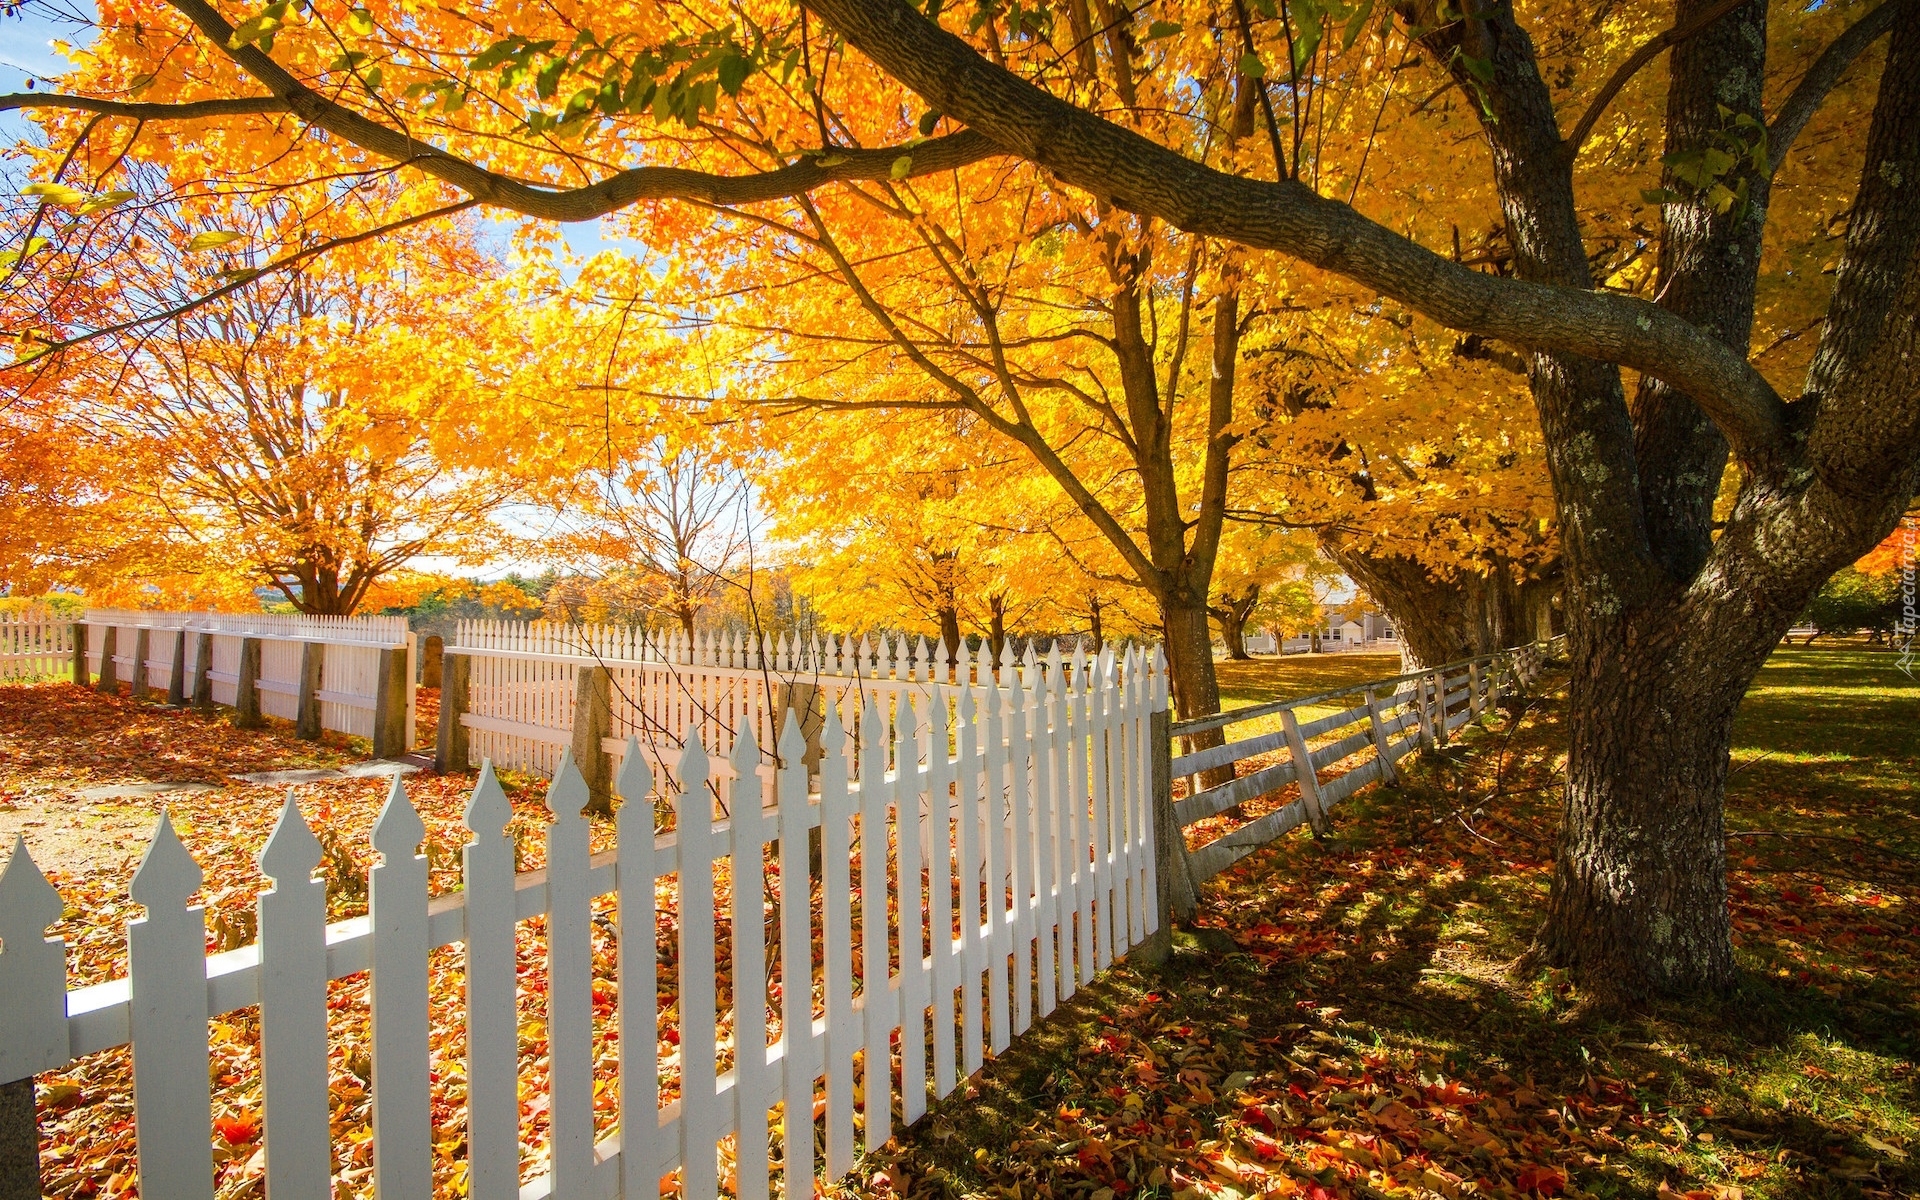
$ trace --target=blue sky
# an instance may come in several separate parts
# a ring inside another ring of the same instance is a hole
[[[92,20],[96,11],[91,0],[33,0],[19,13],[0,17],[0,92],[21,92],[29,79],[38,80],[66,69],[66,61],[52,49],[55,40],[82,45],[91,38],[91,26],[74,19]],[[0,141],[13,142],[29,129],[27,122],[16,114],[0,114]]]

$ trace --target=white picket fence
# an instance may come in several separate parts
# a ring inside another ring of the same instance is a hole
[[[1167,707],[1163,668],[1134,655],[1063,664],[1056,655],[1003,687],[929,685],[925,702],[901,693],[890,712],[864,699],[856,755],[836,705],[826,708],[817,793],[810,796],[801,723],[787,717],[774,764],[761,756],[753,723],[738,727],[728,772],[715,771],[700,736],[690,736],[668,789],[674,828],[655,829],[655,780],[633,742],[623,756],[615,849],[590,856],[583,777],[563,758],[549,789],[545,869],[515,875],[507,799],[487,767],[469,801],[462,890],[429,897],[423,826],[398,779],[373,829],[368,916],[327,926],[318,843],[291,799],[258,862],[274,886],[258,898],[258,944],[207,957],[204,909],[186,905],[202,874],[164,817],[132,885],[148,916],[129,922],[129,978],[67,992],[64,944],[43,937],[64,906],[19,841],[0,880],[0,1084],[63,1067],[75,1058],[131,1042],[140,1195],[158,1200],[207,1200],[214,1195],[208,1037],[210,1016],[260,1005],[266,1189],[272,1200],[328,1200],[340,1157],[329,1131],[327,981],[370,970],[373,1183],[381,1200],[424,1200],[433,1190],[428,954],[456,942],[464,948],[467,1195],[478,1200],[657,1196],[670,1173],[690,1200],[722,1195],[717,1153],[730,1140],[741,1200],[769,1196],[776,1146],[787,1200],[813,1197],[816,1080],[824,1086],[825,1176],[836,1179],[893,1134],[892,1103],[907,1123],[1158,926],[1149,765],[1152,714]],[[521,1161],[515,925],[545,918],[545,995],[551,1152],[545,1164]],[[596,897],[615,896],[621,939],[617,983],[618,1128],[596,1140],[593,927]],[[715,917],[731,910],[732,1039],[717,1008]],[[665,969],[655,955],[656,898],[665,893],[678,911],[677,951]],[[677,974],[677,1016],[660,1019],[661,972]],[[809,874],[809,830],[821,829],[820,878]],[[730,897],[716,914],[715,879],[730,881]]]
[[[0,682],[36,682],[69,672],[72,658],[71,620],[46,614],[0,615]]]
[[[197,613],[116,609],[88,609],[84,622],[89,629],[87,667],[91,674],[101,674],[106,629],[114,630],[114,677],[166,692],[178,676],[195,668],[201,638],[208,640],[211,699],[218,704],[237,706],[242,648],[248,638],[262,643],[257,696],[262,713],[290,721],[297,719],[302,691],[303,647],[310,643],[325,646],[317,695],[321,728],[363,737],[373,738],[382,650],[406,650],[411,681],[417,648],[404,616],[335,617],[286,614]],[[413,746],[414,697],[408,685],[405,748]],[[145,655],[136,660],[145,630]]]
[[[729,757],[736,737],[751,729],[758,745],[771,746],[786,710],[799,711],[811,742],[827,709],[851,723],[866,698],[891,711],[903,695],[924,706],[936,683],[982,687],[1041,669],[1032,649],[1019,662],[1004,648],[997,666],[963,646],[951,652],[920,637],[752,639],[738,634],[684,634],[625,627],[503,621],[461,621],[445,654],[472,658],[465,711],[454,715],[469,732],[469,764],[489,759],[499,766],[550,776],[571,743],[580,669],[599,666],[608,672],[611,719],[600,748],[617,761],[632,737],[659,771],[677,759],[689,730],[698,729],[717,759]]]

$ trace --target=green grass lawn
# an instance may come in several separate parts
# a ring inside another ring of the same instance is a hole
[[[1199,940],[1187,938],[1165,969],[1117,968],[990,1067],[967,1103],[947,1106],[863,1167],[861,1191],[909,1195],[1057,1197],[1198,1196],[1570,1196],[1729,1199],[1920,1196],[1920,712],[1920,692],[1883,652],[1819,648],[1776,653],[1739,714],[1728,804],[1732,912],[1742,979],[1735,995],[1660,1003],[1638,1013],[1603,1009],[1554,971],[1515,976],[1510,966],[1529,945],[1548,888],[1564,757],[1564,695],[1551,675],[1521,718],[1494,717],[1446,755],[1411,761],[1402,789],[1368,789],[1333,814],[1337,838],[1318,845],[1301,830],[1207,884]],[[1231,704],[1315,691],[1373,673],[1356,658],[1223,665]]]
[[[1248,661],[1223,660],[1215,663],[1223,710],[1319,693],[1338,687],[1358,685],[1401,674],[1400,657],[1396,654],[1355,653],[1263,657]]]

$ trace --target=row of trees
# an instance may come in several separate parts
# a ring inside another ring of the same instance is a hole
[[[1548,591],[1562,593],[1574,660],[1565,830],[1539,956],[1627,994],[1728,984],[1733,976],[1720,813],[1733,711],[1758,666],[1828,575],[1883,539],[1920,487],[1920,387],[1912,344],[1920,298],[1920,224],[1901,217],[1920,166],[1920,29],[1912,0],[1844,0],[1772,12],[1759,0],[1518,9],[1507,0],[1355,6],[1331,0],[984,3],[956,8],[894,0],[419,6],[134,0],[106,9],[94,50],[53,90],[0,99],[41,121],[37,200],[18,215],[6,323],[48,404],[83,363],[174,319],[175,302],[121,286],[111,264],[142,253],[129,230],[149,206],[245,203],[276,214],[272,236],[221,224],[193,236],[233,274],[194,282],[205,305],[280,286],[326,247],[358,254],[482,206],[543,223],[599,219],[657,256],[609,254],[584,265],[459,278],[450,308],[497,295],[502,318],[389,363],[390,380],[438,377],[436,462],[525,489],[519,503],[555,504],[582,482],[619,507],[648,471],[638,447],[724,440],[722,455],[800,474],[765,486],[830,509],[856,456],[911,539],[989,571],[976,531],[1048,538],[1049,558],[1141,600],[1164,639],[1184,715],[1216,706],[1208,621],[1228,586],[1237,525],[1300,531],[1373,594],[1427,660],[1528,629]],[[947,487],[980,515],[964,531],[947,524]]]

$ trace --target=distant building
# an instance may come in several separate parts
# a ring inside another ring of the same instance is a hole
[[[1319,652],[1383,651],[1397,652],[1401,645],[1389,618],[1372,608],[1365,608],[1355,616],[1334,615],[1323,629],[1284,639],[1280,652],[1289,654],[1311,652],[1317,648]]]

